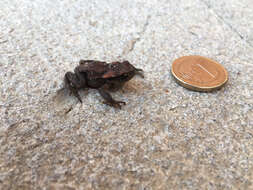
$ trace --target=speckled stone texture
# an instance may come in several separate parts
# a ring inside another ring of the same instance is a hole
[[[253,189],[253,0],[247,0],[145,0],[0,0],[0,164],[0,190],[28,189],[63,190],[84,189],[133,190],[204,189],[216,190],[237,189]],[[80,93],[83,100],[83,105],[65,91],[58,91],[63,85],[63,77],[65,72],[73,70],[80,59],[95,59],[107,61],[128,60],[137,67],[145,70],[145,79],[136,76],[121,90],[112,94],[115,99],[128,102],[120,111],[105,105],[96,90],[84,90]],[[205,56],[221,63],[229,73],[229,83],[221,90],[210,93],[192,92],[176,84],[170,73],[171,61],[181,56],[193,54]]]

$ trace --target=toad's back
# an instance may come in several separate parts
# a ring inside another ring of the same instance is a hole
[[[94,61],[90,60],[86,61],[81,60],[80,63],[80,65],[78,67],[78,71],[81,73],[85,73],[88,80],[94,80],[101,79],[104,73],[106,73],[108,69],[108,64],[106,62]]]

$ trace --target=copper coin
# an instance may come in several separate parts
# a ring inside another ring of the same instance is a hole
[[[199,91],[210,91],[221,88],[227,82],[228,78],[228,74],[224,67],[220,64],[210,59],[201,56],[197,56],[193,55],[195,56],[184,56],[177,59],[172,63],[172,68],[171,70],[172,74],[177,82],[181,85],[189,89]]]

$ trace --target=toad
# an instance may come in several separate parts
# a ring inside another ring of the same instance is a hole
[[[81,97],[78,92],[80,89],[87,88],[97,89],[99,93],[103,98],[105,104],[112,106],[116,108],[121,108],[121,104],[125,106],[126,102],[114,100],[108,91],[109,90],[117,90],[122,87],[125,83],[131,79],[137,74],[143,78],[144,77],[142,69],[135,68],[134,66],[127,61],[107,63],[105,62],[93,60],[80,60],[78,66],[74,69],[74,73],[72,72],[66,72],[64,79],[65,83],[65,87],[69,89],[71,94],[72,94],[82,103]]]

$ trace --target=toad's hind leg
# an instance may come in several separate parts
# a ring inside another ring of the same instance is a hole
[[[78,85],[77,89],[78,88],[83,88],[87,87],[86,74],[87,76],[86,72],[81,72],[79,71],[79,67],[76,67],[74,70],[74,72],[78,81],[76,85]]]
[[[82,102],[82,100],[79,94],[77,89],[71,89],[71,93],[73,93],[73,94],[80,102],[81,104]]]
[[[80,96],[78,92],[78,88],[79,89],[81,85],[80,86],[80,82],[75,74],[71,72],[67,72],[65,75],[64,79],[65,83],[65,87],[69,89],[70,91],[70,95],[72,94],[82,103],[81,97]]]
[[[118,101],[114,100],[110,94],[103,89],[101,88],[97,90],[99,91],[99,93],[105,100],[105,102],[104,103],[108,105],[112,106],[116,108],[121,108],[121,104],[125,105],[126,103],[122,101]]]

